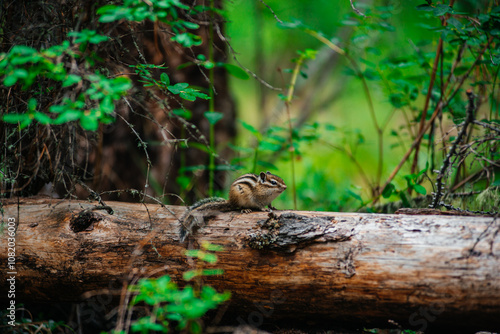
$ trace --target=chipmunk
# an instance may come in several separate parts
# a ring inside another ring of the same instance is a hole
[[[189,234],[193,234],[194,230],[202,225],[205,217],[213,216],[220,212],[224,212],[241,210],[242,213],[248,213],[255,209],[258,210],[266,211],[266,205],[270,209],[277,209],[271,205],[272,201],[284,191],[287,187],[284,181],[279,177],[268,172],[262,172],[258,175],[250,173],[242,175],[231,184],[229,195],[229,201],[222,198],[208,198],[200,201],[189,207],[181,218],[180,241],[183,242]]]

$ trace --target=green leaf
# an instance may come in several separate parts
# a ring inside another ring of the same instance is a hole
[[[17,68],[13,71],[13,75],[17,77],[18,78],[24,79],[28,77],[29,75],[28,71],[26,69],[22,68]]]
[[[130,8],[126,8],[120,7],[113,5],[107,5],[102,7],[97,10],[97,14],[100,15],[99,22],[104,23],[108,23],[119,20],[124,19],[122,18],[134,19],[134,18],[131,13],[131,9]]]
[[[173,109],[171,112],[174,114],[187,120],[191,119],[192,116],[192,112],[188,110],[182,109]]]
[[[190,270],[183,273],[183,279],[187,281],[189,281],[196,277],[200,276],[201,274],[199,270]]]
[[[189,142],[188,145],[188,147],[195,148],[206,153],[211,153],[210,147],[205,146],[204,144],[193,142]],[[198,166],[194,166],[186,167],[186,171],[206,170],[207,168],[206,166],[202,165],[196,165]]]
[[[76,83],[77,83],[81,82],[82,78],[80,76],[72,74],[69,74],[63,82],[62,87],[68,87]]]
[[[262,140],[259,144],[259,149],[263,151],[279,152],[283,150],[283,146],[279,144],[273,143],[266,140]]]
[[[263,169],[268,170],[278,170],[277,166],[273,164],[266,161],[263,161],[259,160],[258,162],[257,160],[257,165],[261,166]]]
[[[218,275],[222,275],[224,274],[224,270],[222,269],[204,269],[202,270],[202,274],[203,276]]]
[[[211,69],[215,67],[215,64],[213,62],[209,61],[206,61],[201,64],[207,69]]]
[[[386,31],[392,32],[396,30],[395,27],[388,23],[383,21],[382,21],[378,23],[379,26]]]
[[[359,201],[359,202],[363,202],[361,197],[360,195],[355,193],[349,189],[347,189],[347,194],[348,192],[349,196]]]
[[[176,182],[180,187],[183,190],[187,189],[188,186],[191,182],[191,177],[185,176],[180,176],[176,178]]]
[[[191,322],[190,323],[190,333],[197,334],[203,333],[202,332],[202,328],[199,322],[197,321],[193,321]]]
[[[141,318],[133,323],[132,322],[131,328],[132,332],[137,332],[148,333],[151,331],[165,332],[166,328],[161,324],[155,323],[153,319],[152,320],[150,316],[146,316]]]
[[[123,77],[118,77],[114,79],[113,78],[112,85],[113,91],[114,91],[121,94],[125,92],[131,88],[132,87],[132,83],[130,79],[122,76]]]
[[[384,189],[382,193],[382,196],[385,198],[389,198],[395,191],[395,186],[391,183],[389,183]]]
[[[460,21],[453,17],[450,17],[447,21],[449,25],[450,25],[454,27],[458,30],[461,30],[463,28],[463,24]]]
[[[240,121],[241,125],[247,130],[255,136],[259,141],[262,140],[262,136],[261,134],[256,128],[249,124],[241,120]]]
[[[411,207],[411,205],[404,191],[400,191],[402,192],[399,192],[399,197],[401,198],[403,205],[403,207]]]
[[[416,6],[416,9],[420,11],[433,11],[434,9],[433,7],[427,4],[423,4]]]
[[[77,31],[73,31],[68,33],[69,38],[70,37],[75,37],[75,43],[86,43],[88,42],[93,44],[97,44],[101,42],[105,41],[109,39],[107,36],[105,36],[98,34],[95,30],[83,29],[83,30],[79,32]]]
[[[43,113],[39,112],[35,112],[34,115],[35,120],[36,120],[42,124],[46,125],[47,124],[51,124],[53,120],[47,115]]]
[[[335,126],[331,124],[327,123],[325,126],[325,129],[328,131],[335,131],[337,130],[336,126]]]
[[[10,75],[6,76],[3,82],[6,87],[8,87],[12,86],[17,82],[18,78],[17,76],[13,75]]]
[[[207,119],[211,125],[215,125],[217,122],[223,118],[224,114],[220,112],[205,112],[204,115]]]
[[[190,94],[190,92],[185,91],[181,91],[179,94],[180,97],[186,100],[190,101],[194,101],[196,100],[196,96],[192,94]]]
[[[216,263],[218,258],[217,255],[210,253],[205,253],[205,252],[201,255],[203,256],[199,256],[200,259],[208,263],[214,264],[215,263]]]
[[[186,250],[184,254],[189,257],[198,257],[200,253],[204,252],[198,249],[193,249],[191,250]]]
[[[16,45],[14,46],[13,46],[10,52],[12,54],[31,55],[37,53],[37,50],[33,48],[23,45]]]
[[[174,94],[180,94],[182,90],[183,90],[189,86],[189,84],[187,83],[178,83],[172,86],[168,86],[167,89]]]
[[[389,95],[389,100],[392,105],[396,108],[401,108],[404,106],[408,105],[408,102],[406,101],[405,96],[401,93],[393,93]]]
[[[30,98],[28,102],[28,111],[33,112],[36,110],[37,104],[38,103],[36,99],[34,98]]]
[[[190,33],[180,33],[171,38],[171,40],[180,44],[184,47],[189,48],[189,47],[201,45],[202,43],[201,37]]]
[[[83,115],[80,119],[80,123],[83,129],[91,131],[96,131],[98,128],[99,123],[96,117],[92,115],[86,116],[88,115]]]
[[[223,63],[222,62],[222,66],[226,69],[229,74],[237,78],[244,80],[248,80],[250,78],[249,77],[248,73],[239,67],[231,64]]]
[[[55,119],[53,123],[56,124],[62,124],[68,122],[77,120],[81,118],[83,114],[83,111],[75,110],[68,110],[64,112],[63,112]],[[51,112],[55,112],[53,111],[51,110]]]
[[[447,13],[452,12],[452,8],[448,5],[444,4],[439,4],[434,8],[433,13],[436,16],[441,16]]]
[[[278,24],[278,27],[285,29],[290,29],[303,28],[305,27],[303,23],[300,21],[296,19],[295,18],[293,22],[282,22]]]
[[[193,22],[185,21],[181,21],[181,24],[187,28],[190,29],[198,29],[199,27],[199,25]]]
[[[212,251],[223,251],[224,249],[224,247],[220,245],[210,243],[206,241],[203,241],[201,245],[201,247],[205,249],[205,250]]]
[[[426,189],[421,185],[417,184],[416,183],[413,187],[414,190],[418,193],[422,195],[426,195],[427,194]]]
[[[160,75],[160,79],[163,84],[167,86],[171,85],[170,84],[170,79],[168,75],[166,75],[168,74],[164,72]]]
[[[359,26],[360,24],[360,22],[359,21],[351,20],[343,20],[339,23],[342,25],[349,26]]]
[[[15,124],[16,123],[23,122],[30,119],[30,116],[27,114],[5,114],[2,116],[2,120],[7,123],[11,123]]]
[[[367,68],[364,72],[363,74],[367,80],[375,81],[380,80],[380,76],[377,71],[373,70],[374,69]]]

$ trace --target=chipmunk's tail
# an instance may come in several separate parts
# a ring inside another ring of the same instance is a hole
[[[179,237],[181,244],[200,227],[204,224],[205,217],[213,216],[219,212],[224,212],[230,210],[230,206],[226,200],[222,198],[214,197],[204,199],[197,202],[193,205],[189,207],[180,220],[180,224]]]

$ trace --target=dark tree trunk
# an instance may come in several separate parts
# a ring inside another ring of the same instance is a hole
[[[179,65],[193,62],[199,54],[208,57],[209,40],[208,36],[209,18],[207,13],[190,18],[200,23],[199,33],[204,43],[192,49],[183,48],[170,40],[172,33],[165,24],[125,22],[99,24],[96,10],[109,2],[104,0],[94,1],[74,0],[49,2],[8,0],[1,2],[2,32],[0,52],[7,52],[15,45],[27,45],[36,49],[44,49],[70,39],[67,32],[93,29],[111,39],[96,46],[89,44],[87,53],[95,52],[102,61],[97,61],[95,68],[88,69],[76,61],[65,66],[79,66],[78,73],[98,71],[111,77],[126,75],[134,81],[134,88],[116,107],[117,118],[111,125],[101,125],[96,132],[83,131],[76,122],[55,126],[41,125],[35,122],[22,131],[17,131],[17,125],[0,124],[0,146],[1,158],[4,162],[1,197],[16,195],[28,196],[43,193],[57,194],[62,197],[71,194],[81,198],[88,197],[91,189],[106,199],[135,201],[137,190],[153,196],[164,197],[171,203],[178,201],[178,197],[165,194],[181,194],[177,180],[182,159],[185,167],[208,165],[208,155],[202,150],[181,145],[186,140],[208,146],[209,125],[203,114],[209,109],[207,100],[199,99],[191,103],[176,96],[168,96],[159,91],[142,87],[141,79],[129,65],[149,63],[167,68],[155,70],[154,77],[158,80],[163,71],[169,75],[172,84],[186,82],[209,93],[208,71],[202,66],[192,65],[178,70]],[[49,80],[40,80],[36,89],[23,90],[20,84],[9,87],[0,86],[0,101],[2,113],[26,113],[26,100],[37,98],[38,110],[49,113],[48,108],[67,97],[68,92]],[[217,124],[215,142],[222,148],[235,137],[235,109],[228,88],[227,72],[218,66],[214,74],[215,110],[224,114],[224,118]],[[201,170],[197,172],[185,172],[185,176],[195,179],[196,188],[188,189],[191,193],[181,195],[192,198],[195,190],[202,194],[206,193],[207,173]],[[214,33],[214,62],[228,62],[227,45]],[[180,103],[193,114],[188,124],[182,123],[170,111],[180,107]],[[223,148],[217,152],[220,158],[216,163],[223,164],[230,156],[230,152]],[[216,172],[216,187],[224,186],[224,174]],[[216,17],[217,26],[223,32],[223,22]],[[217,7],[221,1],[215,1]]]

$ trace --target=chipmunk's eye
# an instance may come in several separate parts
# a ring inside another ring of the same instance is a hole
[[[278,183],[274,180],[271,180],[271,184],[275,185]]]

